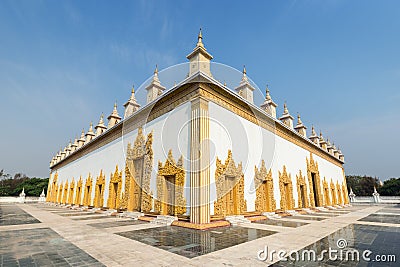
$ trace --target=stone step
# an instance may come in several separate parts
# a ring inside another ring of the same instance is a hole
[[[178,219],[178,217],[166,215],[157,215],[157,218],[151,221],[150,223],[155,224],[171,225],[173,221],[179,220]]]
[[[232,225],[236,225],[245,224],[251,223],[252,222],[243,216],[245,215],[229,215],[231,216],[226,216],[225,219],[226,220]]]

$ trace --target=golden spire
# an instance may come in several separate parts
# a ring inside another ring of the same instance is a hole
[[[131,93],[134,94],[135,93],[134,86],[133,84],[132,87]]]
[[[201,27],[198,35],[198,41],[196,46],[203,47],[204,49],[204,46],[202,42],[202,37],[203,39],[202,34],[202,30]]]
[[[284,114],[288,114],[289,113],[288,110],[287,105],[285,100],[284,105]]]
[[[243,65],[243,73],[245,76],[247,72],[246,71],[245,65]]]
[[[302,124],[301,118],[299,113],[298,112],[297,119],[298,119],[297,124],[300,125]]]
[[[154,71],[154,75],[156,75],[157,74],[158,76],[158,66],[157,63]]]
[[[269,92],[270,92],[267,84],[266,89],[266,100],[271,100],[271,97]]]

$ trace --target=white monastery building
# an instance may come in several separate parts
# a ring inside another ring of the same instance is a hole
[[[282,116],[277,115],[277,107],[267,87],[264,103],[260,106],[254,105],[253,94],[255,89],[243,70],[242,78],[236,88],[230,88],[213,78],[211,62],[213,58],[204,46],[200,30],[196,47],[187,57],[189,63],[188,76],[167,91],[158,75],[157,67],[151,81],[146,87],[147,103],[138,103],[133,88],[130,98],[124,105],[123,119],[119,114],[116,105],[106,121],[102,114],[97,125],[90,124],[89,130],[54,156],[50,163],[50,177],[47,198],[48,202],[128,212],[139,212],[147,216],[167,215],[176,216],[183,226],[200,228],[231,215],[261,214],[265,212],[282,212],[299,209],[348,204],[348,194],[343,165],[344,157],[340,150],[312,128],[310,135],[298,114],[296,121],[291,115],[285,102]]]

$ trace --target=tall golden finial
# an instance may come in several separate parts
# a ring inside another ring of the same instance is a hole
[[[155,72],[153,73],[158,75],[158,66],[157,63],[154,71]]]
[[[285,100],[284,105],[284,114],[287,114],[288,113],[287,104]]]
[[[135,92],[134,88],[134,84],[132,84],[132,88],[131,93],[134,94]]]
[[[204,46],[202,42],[202,37],[203,39],[202,34],[202,30],[201,27],[198,35],[198,39],[197,46],[205,47]]]
[[[245,65],[243,65],[243,73],[245,76],[247,72],[246,69]]]

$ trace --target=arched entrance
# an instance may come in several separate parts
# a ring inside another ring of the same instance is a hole
[[[127,154],[125,172],[125,189],[122,206],[127,208],[128,211],[138,211],[149,212],[152,208],[152,197],[150,193],[150,182],[153,163],[153,156],[152,143],[153,137],[152,132],[147,135],[147,140],[146,140],[141,127],[139,127],[137,136],[132,149],[130,142],[127,146]]]
[[[118,166],[117,164],[114,174],[111,174],[111,176],[109,186],[109,191],[108,200],[107,205],[108,203],[108,208],[112,209],[116,209],[120,208],[121,197],[122,177],[122,172],[118,172]]]
[[[105,181],[105,176],[101,170],[99,175],[96,180],[95,191],[94,206],[97,208],[102,208],[103,206],[104,199]]]
[[[68,199],[68,203],[72,205],[73,204],[73,200],[75,185],[74,179],[73,177],[70,183],[69,194]]]
[[[217,158],[216,162],[215,183],[216,183],[217,199],[214,203],[214,214],[223,216],[230,215],[238,215],[246,212],[247,208],[247,204],[244,198],[244,175],[242,171],[242,165],[240,162],[237,167],[233,159],[231,150],[228,150],[228,156],[224,164]]]
[[[281,197],[280,204],[280,209],[283,210],[290,210],[294,209],[293,188],[291,177],[291,176],[287,174],[286,167],[284,164],[282,174],[280,171],[279,173],[279,177],[280,197]]]
[[[330,193],[329,186],[327,182],[325,177],[324,176],[323,184],[324,200],[324,205],[327,206],[331,205],[330,197]]]
[[[84,196],[83,205],[86,206],[90,206],[91,204],[92,186],[93,181],[91,176],[89,173],[89,175],[85,182],[84,191]]]
[[[68,188],[68,181],[65,181],[64,187],[63,190],[63,199],[62,203],[65,204],[67,204]]]
[[[331,196],[332,197],[331,201],[331,205],[339,204],[338,203],[337,197],[335,184],[334,184],[332,179],[331,178],[330,188],[332,193]]]
[[[160,161],[158,165],[157,186],[157,199],[155,205],[155,211],[163,215],[181,215],[186,213],[186,201],[184,195],[185,175],[185,171],[183,168],[183,160],[181,156],[177,163],[175,161],[172,155],[172,151],[169,149],[168,157],[164,165]]]
[[[307,168],[307,178],[308,176],[310,195],[309,193],[310,199],[310,206],[314,207],[323,205],[323,194],[321,190],[321,185],[320,176],[318,168],[318,163],[315,161],[313,159],[312,153],[310,153],[310,159],[306,158]]]
[[[77,184],[76,194],[75,201],[75,205],[81,205],[81,201],[82,189],[82,178],[81,176]]]
[[[254,182],[256,190],[256,196],[255,209],[260,212],[267,211],[274,211],[276,208],[276,202],[274,198],[273,183],[272,172],[271,170],[267,171],[264,160],[262,160],[260,170],[255,166],[255,171]]]
[[[300,169],[299,174],[300,175],[296,175],[297,186],[298,202],[298,207],[301,208],[308,208],[309,206],[308,196],[307,189],[307,184],[304,176],[302,174]]]

